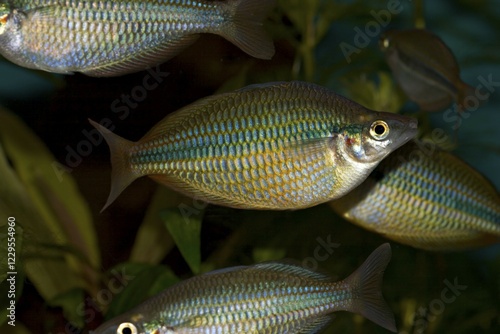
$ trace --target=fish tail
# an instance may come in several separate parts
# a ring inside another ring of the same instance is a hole
[[[469,111],[473,111],[477,109],[481,105],[486,101],[479,99],[476,95],[476,89],[462,81],[460,81],[457,97],[457,103],[459,112]]]
[[[105,127],[100,124],[89,119],[89,121],[99,132],[104,138],[110,149],[112,169],[111,184],[111,189],[106,203],[100,212],[102,212],[114,201],[127,186],[140,176],[132,173],[127,164],[127,153],[130,147],[134,143],[123,138],[115,134]]]
[[[262,59],[271,59],[275,52],[273,42],[266,33],[263,27],[263,20],[274,5],[276,0],[229,0],[228,4],[231,18],[228,23],[228,26],[220,32],[222,36],[237,46],[251,56]]]
[[[386,269],[391,257],[391,248],[389,244],[385,243],[377,248],[353,274],[347,278],[348,283],[352,288],[354,299],[352,307],[349,311],[360,314],[375,323],[393,332],[397,332],[393,313],[383,298],[381,289],[384,270]]]

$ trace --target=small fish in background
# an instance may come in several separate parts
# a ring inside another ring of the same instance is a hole
[[[330,202],[334,210],[351,222],[396,241],[417,248],[438,251],[454,251],[489,245],[500,241],[500,195],[493,185],[478,172],[452,154],[421,142],[412,141],[393,153],[383,161],[362,184],[343,198]]]
[[[102,134],[110,147],[112,166],[112,183],[110,193],[104,211],[133,180],[146,175],[157,181],[191,197],[219,205],[247,209],[296,209],[310,207],[344,195],[364,180],[380,161],[391,152],[415,136],[417,132],[417,120],[405,116],[369,110],[323,87],[303,82],[278,82],[259,85],[252,85],[237,91],[204,98],[169,115],[162,120],[137,142],[128,141],[114,134],[103,126],[92,121],[92,125]]]
[[[216,1],[194,0],[120,0],[114,1],[100,0],[88,1],[14,0],[0,3],[0,54],[17,65],[29,68],[64,74],[78,72],[97,77],[116,76],[139,71],[163,62],[175,56],[188,46],[196,41],[200,33],[212,33],[222,36],[250,55],[261,59],[270,59],[274,53],[274,46],[263,30],[262,22],[268,12],[275,5],[275,0],[236,0]]]
[[[461,81],[459,66],[452,52],[438,36],[429,31],[421,29],[412,29],[410,30],[389,30],[382,34],[379,41],[380,48],[384,52],[386,60],[396,80],[410,100],[418,104],[423,111],[438,111],[446,109],[454,100],[462,111],[466,109],[466,97],[474,94],[474,88]]]
[[[331,322],[333,312],[344,311],[356,313],[391,331],[396,332],[394,316],[382,296],[381,287],[384,272],[391,258],[391,246],[387,243],[377,248],[357,270],[346,279],[336,282],[326,276],[295,265],[274,262],[228,268],[197,276],[179,283],[150,298],[132,310],[105,323],[91,334],[146,334],[219,333],[223,334],[244,333],[317,333]]]

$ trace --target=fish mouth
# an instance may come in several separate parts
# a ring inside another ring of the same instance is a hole
[[[418,123],[417,119],[402,115],[392,114],[391,117],[387,122],[391,127],[394,131],[394,135],[386,147],[391,152],[402,146],[414,138],[415,138],[418,132]]]

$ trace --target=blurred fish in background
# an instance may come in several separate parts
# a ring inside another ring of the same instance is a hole
[[[467,108],[467,97],[474,94],[474,88],[470,86],[461,80],[459,66],[451,50],[436,34],[424,29],[412,29],[408,30],[390,30],[383,33],[380,37],[379,43],[381,50],[385,53],[385,58],[396,80],[409,98],[411,100],[418,104],[423,111],[439,111],[449,106],[452,102],[456,102],[462,110]]]
[[[275,0],[235,0],[219,1],[189,0],[160,2],[151,0],[137,1],[120,0],[116,1],[78,1],[58,2],[46,0],[16,0],[0,4],[0,54],[20,66],[57,73],[66,73],[80,72],[94,77],[116,76],[139,71],[163,62],[175,56],[188,46],[196,41],[200,33],[211,33],[219,35],[230,41],[252,56],[264,59],[270,59],[274,53],[273,43],[263,30],[262,21],[275,4]]]
[[[489,245],[500,241],[500,195],[493,185],[481,174],[452,154],[440,149],[430,142],[411,141],[390,155],[372,172],[365,182],[341,199],[330,202],[335,211],[351,222],[396,241],[418,248],[439,251],[454,251]]]

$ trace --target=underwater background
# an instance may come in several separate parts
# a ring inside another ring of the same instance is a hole
[[[128,139],[137,140],[166,115],[202,97],[256,83],[283,80],[304,80],[326,86],[371,109],[405,113],[418,117],[423,134],[439,127],[451,136],[446,147],[479,171],[500,190],[500,53],[500,1],[396,1],[403,10],[368,36],[365,29],[392,1],[281,0],[267,22],[267,29],[275,40],[276,54],[270,62],[253,59],[220,37],[205,35],[175,58],[153,69],[116,78],[93,78],[78,74],[65,76],[27,70],[2,59],[0,63],[0,216],[3,229],[10,215],[17,218],[16,328],[7,325],[8,282],[1,276],[0,333],[84,333],[178,281],[213,269],[287,258],[341,279],[352,273],[375,248],[388,240],[345,221],[326,204],[304,210],[279,212],[238,210],[213,206],[184,197],[145,178],[135,181],[105,212],[99,213],[106,200],[110,184],[109,150],[103,142],[97,140],[87,119],[99,120],[108,119],[114,126],[114,132]],[[496,245],[477,250],[446,253],[424,251],[391,242],[393,256],[383,280],[383,294],[395,314],[398,333],[500,333],[500,247]],[[378,45],[378,36],[386,29],[407,29],[424,25],[439,36],[452,50],[460,66],[462,80],[476,88],[484,77],[494,82],[489,100],[465,116],[457,132],[441,112],[421,114],[395,84]],[[339,312],[324,333],[383,333],[387,331],[360,316]],[[461,287],[444,298],[443,291],[456,284]],[[357,51],[346,54],[341,47],[347,43]],[[359,43],[358,31],[363,31],[368,38]],[[154,84],[145,88],[145,80]]]

